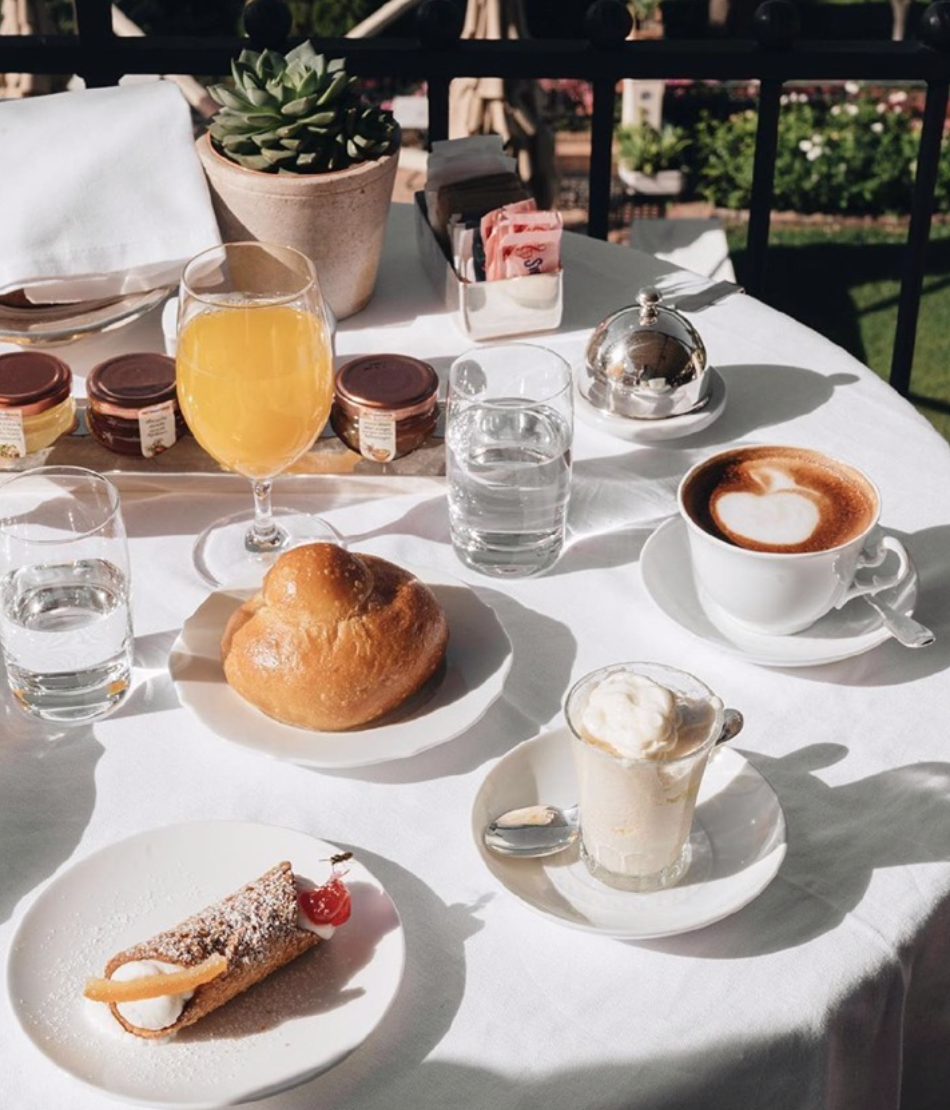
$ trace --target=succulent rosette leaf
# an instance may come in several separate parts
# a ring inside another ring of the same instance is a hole
[[[209,128],[215,148],[228,159],[254,171],[292,173],[320,173],[341,170],[353,164],[372,160],[392,151],[396,136],[396,124],[390,112],[364,104],[355,88],[357,79],[346,74],[344,61],[318,55],[307,41],[285,55],[266,49],[259,53],[245,49],[232,64],[233,88],[217,84],[208,91],[221,108]]]

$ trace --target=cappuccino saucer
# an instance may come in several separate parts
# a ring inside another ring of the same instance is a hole
[[[705,404],[691,412],[662,419],[637,419],[609,412],[595,406],[586,396],[582,383],[586,376],[583,366],[575,369],[575,413],[583,422],[594,428],[631,443],[647,444],[679,439],[698,433],[712,424],[724,411],[726,403],[726,384],[722,376],[711,365],[707,371],[709,378],[709,391]]]
[[[681,518],[674,517],[660,525],[647,541],[641,553],[640,566],[643,583],[653,602],[669,617],[683,628],[717,648],[754,664],[779,667],[802,667],[828,664],[862,654],[888,641],[890,636],[879,615],[859,597],[849,602],[840,610],[832,610],[804,632],[783,636],[758,633],[744,629],[717,613],[711,604],[700,595],[694,579],[686,527]],[[912,615],[918,595],[918,574],[911,561],[909,572],[901,582],[877,596],[901,614]]]
[[[551,921],[586,932],[627,940],[655,939],[698,930],[734,914],[756,898],[773,880],[786,854],[786,821],[779,799],[765,778],[735,748],[715,748],[701,782],[690,838],[692,861],[682,881],[668,889],[641,894],[612,889],[592,877],[581,859],[577,844],[551,857],[521,858],[495,855],[484,846],[483,829],[493,818],[515,807],[543,803],[565,807],[576,802],[576,778],[569,730],[562,725],[518,745],[493,765],[478,792],[472,809],[472,833],[482,860],[494,879],[525,906]]]

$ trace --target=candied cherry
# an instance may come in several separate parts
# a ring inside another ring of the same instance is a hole
[[[316,925],[340,926],[349,919],[351,912],[351,896],[342,879],[347,870],[343,865],[351,854],[347,853],[342,856],[332,856],[333,874],[330,880],[321,886],[311,890],[301,892],[298,897],[301,908],[309,920]]]

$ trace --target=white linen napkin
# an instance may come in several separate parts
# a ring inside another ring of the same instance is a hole
[[[147,84],[77,91],[0,104],[0,148],[5,169],[0,175],[0,293],[26,287],[31,300],[74,301],[141,291],[176,282],[187,259],[221,241],[206,182],[195,150],[189,108],[179,89],[168,81]]]

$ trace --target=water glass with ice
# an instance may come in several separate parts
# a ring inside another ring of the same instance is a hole
[[[123,701],[131,684],[132,641],[129,556],[117,489],[104,476],[79,467],[51,466],[20,473],[0,484],[0,640],[9,686],[18,705],[30,715],[60,725],[79,724],[103,717]]]
[[[554,351],[535,345],[517,343],[473,349],[457,359],[450,369],[446,430],[446,465],[451,536],[456,554],[465,564],[482,573],[498,577],[525,577],[543,572],[553,566],[562,550],[570,488],[573,421],[573,389],[570,365]]]

